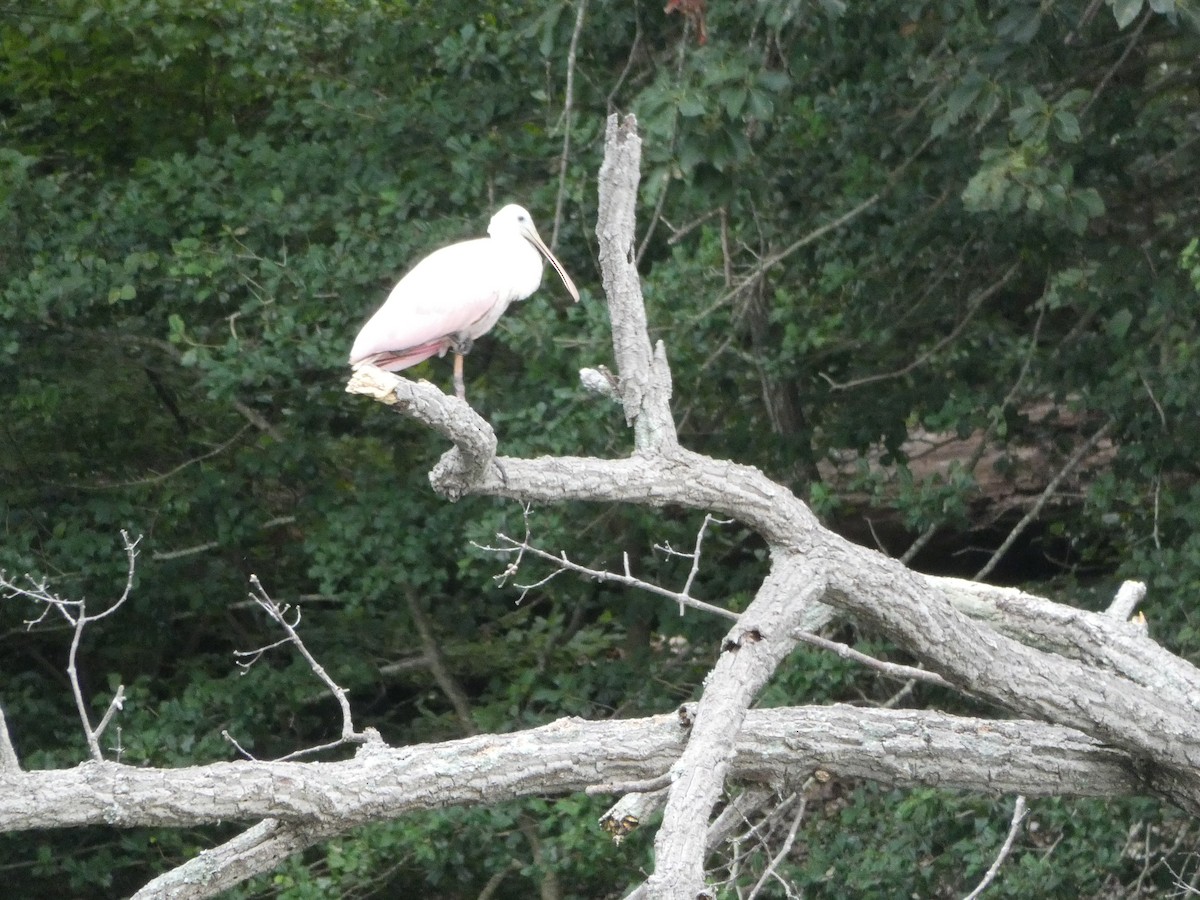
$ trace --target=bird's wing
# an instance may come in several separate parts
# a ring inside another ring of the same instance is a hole
[[[383,305],[362,328],[351,349],[350,362],[354,364],[376,357],[386,360],[386,368],[403,368],[446,350],[453,336],[468,333],[471,325],[487,317],[502,298],[503,291],[497,288],[494,241],[486,238],[458,243],[438,250],[421,261],[396,285]]]

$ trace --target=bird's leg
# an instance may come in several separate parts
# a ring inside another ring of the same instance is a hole
[[[465,401],[465,386],[463,374],[464,362],[464,355],[455,350],[454,355],[454,371],[453,376],[456,395],[459,399]]]
[[[465,401],[465,386],[463,374],[464,364],[464,356],[469,353],[473,345],[473,340],[469,337],[455,337],[451,339],[450,348],[454,355],[454,384],[457,398]]]

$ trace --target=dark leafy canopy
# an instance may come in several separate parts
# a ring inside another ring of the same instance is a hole
[[[334,712],[300,664],[279,652],[241,676],[230,655],[277,638],[242,600],[252,572],[279,598],[303,601],[308,644],[354,698],[358,717],[396,743],[454,737],[467,726],[425,669],[411,611],[423,610],[470,705],[470,727],[505,731],[570,713],[594,717],[666,710],[694,693],[721,626],[600,585],[557,580],[513,608],[514,593],[491,583],[503,564],[471,544],[526,528],[520,510],[477,499],[449,506],[431,494],[423,475],[442,447],[426,433],[340,393],[351,336],[409,262],[440,243],[478,232],[499,203],[519,199],[550,233],[564,127],[572,130],[558,251],[586,291],[583,304],[566,310],[549,284],[471,355],[471,393],[513,454],[625,452],[624,424],[576,388],[576,369],[609,358],[591,243],[599,126],[609,106],[636,111],[647,136],[642,263],[653,328],[671,352],[682,438],[690,447],[764,466],[849,529],[868,504],[897,551],[931,525],[952,538],[923,564],[958,569],[966,545],[996,546],[995,473],[1040,486],[1091,431],[1112,419],[1113,452],[1053,504],[1009,580],[1058,579],[1057,590],[1100,605],[1122,575],[1151,582],[1151,631],[1186,655],[1200,647],[1190,606],[1199,584],[1200,271],[1195,124],[1198,45],[1194,12],[1169,0],[1089,2],[709,2],[703,47],[692,21],[641,3],[590,3],[577,49],[573,119],[562,118],[573,4],[514,3],[59,0],[0,10],[2,147],[0,151],[0,371],[3,567],[51,575],[60,592],[102,603],[121,583],[120,528],[145,535],[134,599],[85,641],[86,687],[101,710],[120,681],[130,695],[110,742],[124,761],[174,765],[232,756],[223,728],[263,757],[322,740],[335,729]],[[637,880],[648,838],[611,848],[592,826],[600,806],[576,799],[412,818],[339,840],[250,891],[285,896],[475,895],[505,871],[497,896],[524,896],[553,875],[565,897],[601,897]],[[816,817],[786,876],[808,896],[940,896],[978,880],[1005,826],[999,806],[932,793],[893,795],[851,784]],[[1043,803],[996,896],[1097,896],[1137,881],[1158,892],[1187,861],[1154,855],[1187,827],[1156,806]],[[17,895],[125,892],[228,832],[47,835],[0,843]],[[69,766],[83,751],[61,675],[66,639],[52,624],[25,633],[26,608],[4,604],[2,699],[27,766]],[[614,565],[626,549],[636,570],[671,583],[687,566],[652,545],[690,546],[698,520],[670,513],[572,507],[531,511],[534,534],[592,566]],[[802,655],[770,690],[770,703],[888,697],[889,688],[816,651]],[[737,606],[760,576],[755,539],[730,525],[710,539],[699,594]],[[925,478],[905,440],[919,433],[988,436],[1000,453],[974,469],[968,452],[941,477]],[[850,451],[879,465],[830,467]],[[444,360],[413,372],[446,383]]]

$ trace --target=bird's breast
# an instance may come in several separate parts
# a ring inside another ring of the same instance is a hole
[[[509,295],[506,299],[510,302],[527,298],[537,290],[542,280],[544,264],[541,254],[524,238],[513,240],[495,240],[498,263],[498,268],[506,274],[500,283]]]

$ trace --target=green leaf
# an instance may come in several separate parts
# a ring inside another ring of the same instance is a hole
[[[773,92],[781,92],[787,89],[791,84],[791,80],[786,72],[775,70],[764,69],[759,72],[757,78],[757,83],[763,87]]]
[[[1133,313],[1128,309],[1121,309],[1109,318],[1106,324],[1106,331],[1115,338],[1122,339],[1125,337],[1133,320]]]
[[[1123,29],[1127,26],[1138,16],[1144,4],[1144,0],[1107,0],[1113,8],[1113,12],[1119,28]]]
[[[979,77],[977,73],[973,73],[974,77],[968,77],[948,96],[946,103],[946,110],[952,121],[957,121],[979,95],[985,82]]]
[[[1081,134],[1080,126],[1078,120],[1074,114],[1068,111],[1060,109],[1054,113],[1053,122],[1055,132],[1060,139],[1067,143],[1075,143],[1079,141]]]
[[[703,115],[706,111],[706,107],[701,97],[695,94],[687,94],[680,98],[677,108],[681,116],[692,118]]]
[[[1090,218],[1096,218],[1104,215],[1106,211],[1106,206],[1099,192],[1094,188],[1087,188],[1077,193],[1077,198],[1084,207],[1087,214]]]
[[[137,295],[136,289],[134,285],[127,283],[117,288],[112,288],[108,293],[108,303],[113,304],[123,300],[133,300]]]
[[[744,86],[731,86],[722,89],[719,93],[719,99],[727,115],[732,118],[739,116],[745,105],[748,93]]]

